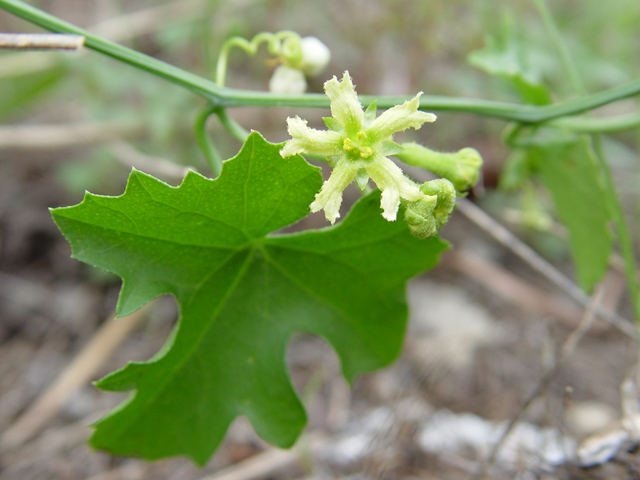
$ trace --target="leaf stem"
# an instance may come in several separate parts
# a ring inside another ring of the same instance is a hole
[[[234,120],[230,117],[224,108],[217,108],[215,112],[224,128],[239,141],[244,142],[249,135],[249,132],[240,125]]]
[[[197,142],[206,159],[214,177],[216,177],[220,174],[222,166],[222,159],[218,151],[209,136],[206,130],[206,124],[209,117],[220,108],[210,103],[208,103],[198,111],[194,123],[194,131]]]

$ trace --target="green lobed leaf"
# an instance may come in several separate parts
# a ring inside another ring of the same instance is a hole
[[[612,248],[612,236],[609,226],[611,215],[607,206],[606,193],[599,177],[599,172],[589,137],[566,136],[563,141],[557,137],[555,142],[533,146],[526,149],[532,166],[536,170],[545,186],[552,194],[559,218],[569,229],[569,242],[579,284],[585,291],[591,291],[595,284],[601,280],[606,272]]]
[[[191,171],[177,189],[138,171],[132,171],[125,193],[119,197],[102,197],[88,194],[78,206],[52,210],[54,219],[71,244],[74,257],[123,277],[117,312],[125,316],[160,294],[173,293],[180,308],[180,320],[162,350],[147,363],[132,363],[99,381],[96,386],[108,391],[136,391],[112,413],[100,420],[90,441],[93,446],[119,454],[136,454],[148,459],[183,454],[203,465],[212,454],[237,415],[247,416],[260,436],[279,447],[291,447],[306,422],[305,412],[289,381],[285,361],[286,345],[293,332],[309,332],[325,338],[339,354],[344,375],[350,381],[358,374],[389,365],[400,352],[407,315],[404,288],[407,279],[434,266],[447,244],[438,239],[418,240],[412,236],[403,222],[388,222],[381,217],[378,190],[358,202],[341,224],[323,230],[276,236],[267,234],[305,217],[322,181],[319,171],[300,156],[280,158],[280,145],[269,144],[254,131],[236,157],[225,162],[220,177],[213,181]]]

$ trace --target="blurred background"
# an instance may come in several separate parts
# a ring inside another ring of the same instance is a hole
[[[351,390],[342,382],[336,357],[325,342],[303,334],[293,339],[288,356],[293,381],[310,411],[309,429],[296,451],[283,454],[262,443],[243,420],[234,423],[223,446],[202,471],[181,457],[150,463],[91,451],[85,444],[92,423],[125,397],[96,390],[89,383],[132,360],[147,360],[162,346],[177,316],[174,300],[160,297],[133,319],[111,320],[120,284],[117,278],[69,258],[70,250],[46,209],[80,203],[85,190],[104,195],[121,195],[132,166],[177,186],[188,167],[209,175],[206,161],[196,145],[192,125],[203,100],[178,87],[89,50],[72,53],[0,52],[0,451],[0,480],[21,479],[379,478],[466,478],[478,468],[487,444],[454,433],[476,431],[481,423],[488,433],[517,413],[582,315],[582,309],[459,212],[441,234],[455,246],[436,270],[410,283],[411,333],[402,359],[387,370],[359,379]],[[237,34],[249,39],[261,31],[295,30],[302,36],[317,36],[332,50],[329,68],[309,81],[309,91],[321,93],[323,81],[348,69],[360,94],[399,95],[432,94],[521,102],[518,92],[502,79],[490,76],[466,61],[470,53],[485,48],[488,36],[498,37],[510,21],[532,68],[559,102],[576,96],[533,1],[470,0],[328,0],[323,2],[274,0],[45,0],[31,3],[52,14],[112,40],[208,78],[213,78],[218,51],[227,37]],[[573,276],[563,227],[554,222],[552,205],[544,192],[502,192],[496,186],[509,151],[500,141],[506,122],[472,115],[436,111],[438,122],[397,136],[396,142],[415,140],[436,150],[453,151],[469,146],[479,150],[485,161],[482,182],[468,198],[505,225],[563,273]],[[523,416],[533,435],[566,437],[567,445],[614,423],[622,415],[619,387],[635,357],[635,344],[605,323],[598,321],[550,386]],[[565,0],[548,3],[589,92],[595,92],[640,78],[640,6],[636,0]],[[547,455],[548,441],[532,446],[515,445],[496,461],[494,478],[638,478],[640,462],[632,455],[586,470],[575,467],[568,454]],[[604,144],[633,235],[638,240],[638,129],[606,137]],[[327,112],[309,109],[239,108],[228,113],[247,129],[259,130],[271,143],[287,140],[286,117],[297,114],[318,128]],[[254,58],[234,49],[230,57],[227,86],[265,91],[274,68],[264,46]],[[630,318],[622,275],[613,268],[605,283],[606,307]],[[234,156],[241,146],[211,118],[208,130],[225,159]],[[0,32],[35,32],[41,30],[0,10]],[[637,100],[632,98],[598,109],[593,115],[612,116],[637,111]],[[298,228],[325,226],[321,214],[302,221]],[[247,472],[251,459],[258,466]]]

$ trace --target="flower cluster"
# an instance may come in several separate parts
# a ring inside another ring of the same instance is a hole
[[[312,212],[324,210],[326,219],[333,223],[338,219],[343,190],[355,179],[361,187],[371,178],[382,192],[381,203],[384,219],[395,222],[401,199],[411,202],[429,201],[428,196],[415,184],[404,176],[400,168],[387,157],[399,153],[403,148],[390,140],[393,134],[410,128],[419,129],[423,123],[436,121],[435,115],[418,110],[420,93],[411,100],[388,110],[376,118],[375,102],[363,111],[350,76],[346,71],[340,82],[334,77],[324,84],[325,91],[331,102],[332,117],[324,119],[329,130],[322,131],[307,127],[306,121],[297,117],[287,119],[289,133],[292,137],[280,152],[283,157],[301,153],[325,155],[333,168],[331,176],[324,184],[310,207]]]
[[[329,63],[331,54],[327,46],[315,37],[309,37],[299,38],[296,34],[295,38],[291,36],[285,44],[280,56],[281,63],[275,70],[269,82],[269,90],[274,93],[285,94],[297,94],[304,93],[307,87],[307,82],[305,76],[314,76],[321,72]]]

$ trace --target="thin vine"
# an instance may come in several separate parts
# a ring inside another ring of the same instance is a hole
[[[244,106],[328,108],[329,102],[326,96],[320,94],[276,95],[272,93],[234,89],[220,86],[215,82],[186,71],[162,61],[104,39],[18,0],[0,0],[0,8],[36,25],[54,32],[79,34],[85,36],[85,45],[89,48],[153,74],[188,89],[210,101],[212,105],[226,108]],[[550,105],[525,105],[478,99],[429,95],[421,96],[420,110],[442,110],[469,113],[529,124],[548,122],[557,118],[579,114],[616,101],[640,94],[640,79],[601,92]],[[364,95],[359,97],[365,107],[376,100],[378,108],[390,108],[409,99],[403,96],[377,96]],[[570,128],[571,119],[563,119],[565,128]],[[578,126],[584,125],[584,119],[579,119]]]

